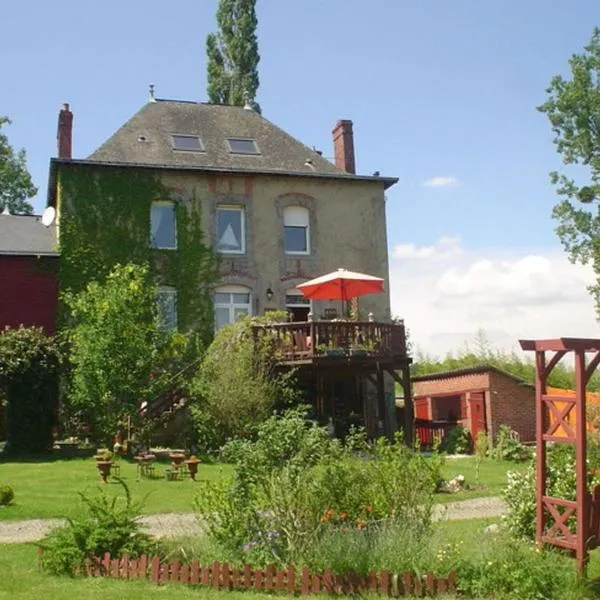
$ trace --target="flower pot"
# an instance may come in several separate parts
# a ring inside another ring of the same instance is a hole
[[[355,349],[350,349],[350,355],[353,356],[366,356],[368,353],[366,349],[365,349],[353,348]]]
[[[110,461],[101,460],[96,462],[96,465],[100,473],[103,483],[107,483],[107,479],[110,475],[111,468],[113,463]]]
[[[345,353],[344,349],[338,348],[340,349],[329,349],[325,351],[326,356],[337,357],[342,357],[346,354]]]
[[[171,460],[173,465],[176,467],[180,466],[184,461],[185,459],[185,455],[181,453],[171,453],[170,452],[169,457]]]
[[[185,461],[188,467],[189,472],[191,479],[195,481],[195,479],[200,461],[196,460],[188,460],[186,461]]]

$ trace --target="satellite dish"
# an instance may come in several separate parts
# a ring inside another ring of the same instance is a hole
[[[50,206],[45,209],[45,210],[42,216],[42,223],[47,227],[49,227],[54,221],[56,214],[55,208],[51,206]]]

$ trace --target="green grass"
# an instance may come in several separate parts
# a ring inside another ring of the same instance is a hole
[[[39,570],[36,552],[34,545],[0,545],[0,600],[36,600],[42,596],[54,600],[82,600],[108,598],[135,600],[150,600],[154,598],[165,600],[206,599],[251,600],[273,598],[271,595],[248,592],[220,592],[198,587],[194,588],[175,584],[159,586],[143,581],[122,581],[105,578],[75,578],[51,576]]]
[[[12,505],[0,509],[0,521],[34,518],[58,518],[83,514],[83,505],[77,492],[94,493],[100,487],[110,493],[122,494],[121,486],[115,483],[101,484],[94,458],[62,460],[43,460],[16,462],[0,462],[0,483],[11,485],[16,496]],[[157,463],[155,467],[157,478],[137,480],[137,465],[121,459],[121,477],[126,481],[135,500],[141,500],[146,496],[142,513],[192,512],[194,498],[203,481],[214,481],[232,472],[231,466],[222,464],[200,464],[196,483],[189,478],[179,481],[166,481],[164,475],[167,463]]]
[[[114,483],[102,486],[93,458],[64,460],[43,459],[26,461],[0,462],[0,483],[10,485],[15,491],[14,505],[0,509],[0,521],[34,518],[56,518],[81,515],[83,506],[77,492],[94,493],[99,486],[110,492],[120,493],[120,487]],[[197,488],[205,481],[214,481],[232,473],[232,466],[223,464],[200,464],[196,483],[188,479],[181,481],[166,481],[164,475],[167,463],[156,463],[156,479],[137,479],[137,465],[121,459],[121,475],[128,485],[135,499],[139,500],[147,496],[142,511],[147,514],[170,512],[191,512]],[[475,486],[475,458],[469,457],[458,459],[447,458],[443,467],[443,475],[447,480],[459,474],[463,474],[470,489],[454,494],[436,494],[436,501],[444,503],[478,497],[499,495],[506,482],[506,471],[526,468],[523,464],[495,461],[487,459],[482,462],[480,473],[480,486]]]
[[[106,578],[73,578],[52,576],[39,570],[35,546],[27,544],[0,545],[0,600],[37,600],[41,595],[55,600],[84,600],[109,597],[133,600],[150,600],[156,597],[164,600],[193,598],[197,599],[252,600],[271,598],[289,598],[284,595],[275,596],[250,592],[218,592],[200,587],[194,588],[173,584],[157,586],[145,581],[122,581]],[[466,521],[446,522],[436,525],[441,531],[444,541],[463,540],[466,551],[476,553],[486,525],[498,521],[494,519],[475,519]],[[594,551],[591,555],[589,573],[590,579],[598,581],[600,574],[600,551]],[[186,546],[195,540],[180,539],[180,543]],[[574,566],[574,560],[565,557],[564,561],[569,561]]]
[[[449,480],[460,474],[464,476],[467,487],[465,491],[452,494],[444,493],[437,494],[435,498],[436,502],[443,502],[458,501],[473,498],[491,496],[499,496],[506,483],[506,472],[511,471],[521,471],[527,468],[527,463],[519,463],[504,461],[497,461],[490,459],[485,459],[481,462],[478,486],[476,482],[476,462],[475,457],[462,457],[460,458],[446,458],[442,471],[444,479]]]

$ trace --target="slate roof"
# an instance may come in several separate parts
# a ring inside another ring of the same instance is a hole
[[[153,166],[165,168],[218,170],[332,177],[337,178],[378,180],[384,183],[386,188],[395,183],[398,179],[375,176],[368,177],[349,174],[339,169],[332,163],[254,111],[241,107],[172,100],[150,101],[83,162],[93,162],[107,164],[126,164],[140,166]],[[171,138],[172,134],[200,136],[205,152],[181,151],[173,150]],[[231,154],[226,138],[254,139],[261,154]]]
[[[39,215],[8,215],[0,213],[0,255],[15,255],[58,256],[55,223],[48,227],[44,226]]]

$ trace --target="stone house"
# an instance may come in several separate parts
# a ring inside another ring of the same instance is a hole
[[[339,316],[339,301],[307,301],[295,287],[302,282],[341,267],[389,279],[386,231],[385,191],[398,181],[394,177],[356,175],[352,121],[338,120],[333,130],[334,163],[326,159],[320,152],[300,142],[248,107],[213,105],[206,103],[156,99],[152,93],[148,102],[85,160],[72,157],[73,114],[67,104],[60,110],[58,128],[58,157],[51,159],[48,204],[56,208],[61,264],[60,286],[64,289],[76,289],[117,262],[148,260],[157,274],[162,312],[166,326],[192,330],[211,311],[217,329],[245,315],[260,315],[271,310],[286,310],[295,322],[319,321]],[[381,359],[373,362],[370,382],[376,382],[378,400],[367,422],[385,422],[387,431],[395,430],[391,375],[381,384]],[[359,320],[390,324],[390,302],[387,284],[386,293],[359,299]],[[209,306],[199,301],[204,293],[203,274],[211,267],[209,258],[202,248],[212,248],[219,256],[218,284],[211,291]],[[401,325],[402,336],[395,335],[394,360],[384,364],[390,374],[400,367],[406,384],[409,364]],[[391,407],[386,407],[386,394],[392,397]],[[309,335],[308,330],[301,333],[305,342]],[[390,359],[390,342],[385,345]]]
[[[413,377],[412,382],[417,435],[429,442],[433,429],[442,433],[449,428],[458,425],[465,427],[474,439],[481,430],[485,432],[494,439],[501,424],[505,424],[518,433],[521,442],[531,442],[535,440],[535,387],[506,372],[488,365],[474,367]]]

